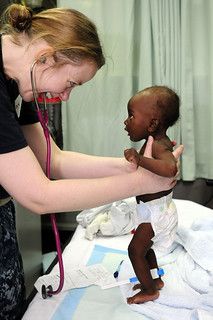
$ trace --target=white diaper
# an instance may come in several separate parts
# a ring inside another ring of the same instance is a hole
[[[172,245],[174,241],[177,229],[178,223],[178,219],[176,207],[172,199],[172,192],[168,195],[145,203],[141,201],[137,206],[137,225],[144,223],[151,223],[155,235],[152,239],[153,243],[153,248],[164,252],[169,250]]]

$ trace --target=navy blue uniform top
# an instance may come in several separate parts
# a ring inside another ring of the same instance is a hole
[[[32,124],[38,122],[37,113],[35,109],[35,105],[31,103],[22,102],[20,115],[18,118],[15,106],[15,101],[19,94],[18,87],[15,81],[11,79],[7,79],[4,73],[3,62],[2,58],[1,35],[0,36],[0,154],[7,153],[21,149],[27,146],[27,142],[25,138],[21,129],[21,125]],[[9,196],[5,189],[0,185],[0,200]],[[0,175],[1,173],[1,167],[0,169]]]

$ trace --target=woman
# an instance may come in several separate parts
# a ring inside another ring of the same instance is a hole
[[[20,117],[18,117],[14,106],[15,100],[19,93],[25,102],[30,102],[33,98],[33,94],[30,74],[31,70],[35,85],[37,94],[50,93],[52,97],[57,96],[64,101],[68,100],[71,90],[76,86],[81,85],[93,78],[97,71],[105,62],[102,50],[95,25],[84,15],[74,10],[68,9],[49,9],[33,16],[31,11],[24,6],[14,4],[8,7],[3,17],[1,42],[0,71],[0,181],[1,188],[0,195],[0,232],[1,239],[0,247],[0,319],[19,319],[21,307],[24,299],[24,290],[23,269],[16,238],[14,208],[11,197],[33,212],[39,214],[74,211],[94,207],[139,194],[156,192],[169,189],[175,185],[175,179],[162,178],[135,166],[124,159],[89,156],[73,152],[61,151],[51,139],[51,180],[45,176],[46,149],[46,143],[41,126],[38,122],[37,116],[30,104],[24,104],[21,109]],[[151,140],[146,151],[151,157]],[[181,146],[175,153],[177,158],[182,152]]]

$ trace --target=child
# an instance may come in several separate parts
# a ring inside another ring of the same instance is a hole
[[[177,163],[172,153],[174,144],[169,138],[166,133],[167,129],[175,123],[179,117],[179,98],[175,92],[167,87],[163,86],[154,86],[145,89],[139,92],[131,98],[128,104],[128,118],[124,121],[125,129],[130,137],[131,141],[135,141],[146,140],[139,153],[133,148],[125,150],[124,154],[127,160],[131,161],[144,168],[162,176],[173,177],[177,172]],[[169,250],[173,242],[177,227],[177,215],[176,208],[172,199],[172,190],[152,194],[140,195],[136,197],[138,226],[130,243],[128,249],[128,253],[135,273],[140,283],[135,285],[133,288],[142,290],[126,300],[130,304],[138,304],[157,299],[159,296],[159,291],[164,285],[160,276],[153,281],[150,270],[158,267],[155,254],[152,247],[157,248],[161,251]],[[154,138],[152,150],[153,158],[146,158],[144,152],[147,140],[150,135]]]

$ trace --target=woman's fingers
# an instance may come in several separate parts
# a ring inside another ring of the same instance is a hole
[[[182,154],[184,150],[184,146],[183,145],[179,145],[173,152],[174,157],[178,160],[179,158]]]
[[[173,152],[173,154],[177,161],[177,172],[174,178],[174,182],[176,185],[176,181],[180,173],[180,157],[182,154],[184,150],[184,146],[183,145],[179,145]]]
[[[152,136],[149,136],[147,142],[146,147],[144,153],[144,157],[151,158],[152,158],[152,145],[154,140]]]

